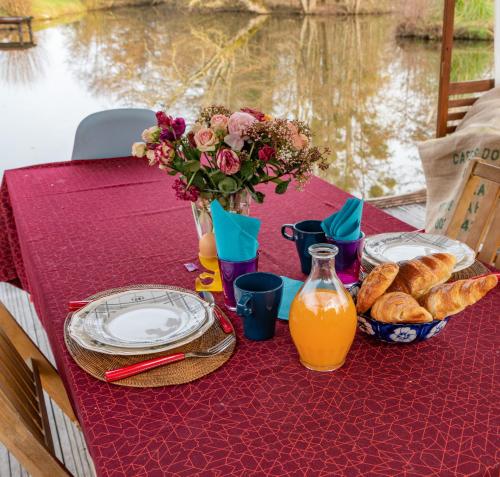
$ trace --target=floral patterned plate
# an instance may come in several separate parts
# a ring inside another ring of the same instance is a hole
[[[438,334],[448,324],[449,316],[442,320],[433,320],[432,322],[416,324],[400,323],[400,324],[380,322],[366,315],[358,315],[358,327],[361,331],[382,341],[389,343],[412,343],[426,340]]]

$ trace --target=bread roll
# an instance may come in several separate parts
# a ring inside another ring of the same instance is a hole
[[[391,286],[388,288],[387,292],[404,292],[416,298],[418,298],[427,292],[434,286],[446,282],[451,276],[456,259],[453,255],[445,253],[438,253],[422,257],[420,257],[400,264],[399,271]]]
[[[385,263],[375,267],[364,280],[357,296],[357,302],[356,306],[359,313],[363,313],[369,310],[377,299],[384,294],[387,289],[391,284],[398,273],[399,267],[396,263]]]
[[[400,292],[392,292],[381,296],[376,301],[372,307],[371,312],[371,317],[381,322],[392,323],[421,323],[433,321],[431,314],[424,308],[410,295]]]
[[[444,284],[433,287],[427,294],[420,298],[420,302],[432,315],[436,319],[441,320],[448,316],[456,314],[460,312],[468,306],[474,304],[482,298],[497,285],[498,279],[496,275],[488,275],[488,276],[475,279],[459,280],[452,283]]]

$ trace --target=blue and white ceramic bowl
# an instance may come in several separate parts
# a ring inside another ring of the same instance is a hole
[[[358,327],[361,331],[382,341],[389,343],[412,343],[426,340],[440,333],[447,323],[450,317],[441,320],[434,320],[428,323],[412,324],[402,323],[398,324],[390,323],[383,323],[365,315],[358,315]]]

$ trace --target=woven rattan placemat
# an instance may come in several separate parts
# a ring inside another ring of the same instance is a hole
[[[452,274],[450,281],[454,281],[462,279],[474,278],[474,277],[490,273],[490,270],[484,265],[480,262],[476,260],[471,266],[467,268]],[[362,264],[365,274],[367,274],[371,272],[375,266],[363,259]]]
[[[85,371],[100,380],[104,381],[104,372],[157,357],[182,352],[205,350],[216,344],[227,336],[220,327],[217,318],[214,323],[202,336],[183,346],[156,354],[129,356],[110,355],[87,350],[74,341],[67,330],[71,313],[66,320],[64,330],[66,346],[76,363]],[[113,383],[117,385],[135,387],[154,387],[183,384],[196,380],[214,371],[223,365],[231,357],[236,345],[236,341],[224,352],[208,358],[190,358],[163,366]],[[92,296],[87,299],[92,300],[132,289],[151,288],[161,288],[186,292],[196,294],[190,291],[176,287],[155,284],[153,285],[138,285],[108,290]],[[218,312],[224,314],[219,307]]]

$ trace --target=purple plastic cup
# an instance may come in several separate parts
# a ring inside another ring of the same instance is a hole
[[[218,259],[221,274],[225,304],[228,309],[232,311],[236,311],[236,304],[234,292],[234,281],[241,275],[258,271],[258,259],[259,253],[257,253],[256,257],[250,260],[237,262]]]
[[[327,236],[327,242],[336,245],[339,251],[335,259],[335,268],[338,276],[344,285],[349,286],[359,282],[359,278],[361,265],[361,261],[365,237],[365,235],[362,231],[359,239],[349,241],[337,240]]]

